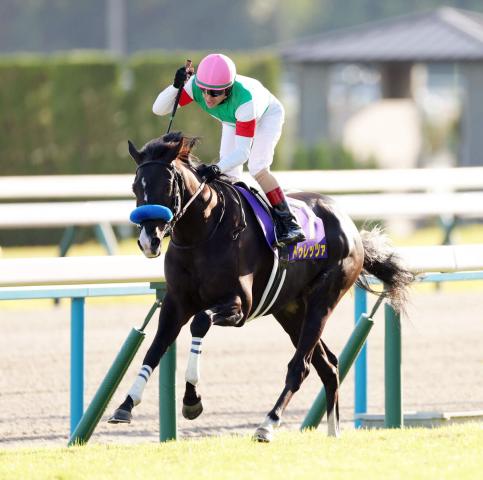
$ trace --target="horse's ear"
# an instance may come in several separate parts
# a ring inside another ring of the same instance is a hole
[[[182,142],[182,146],[179,152],[178,157],[181,158],[185,161],[187,161],[192,149],[198,142],[198,137],[192,137],[194,138],[187,137],[183,137]]]
[[[175,131],[177,132],[172,132],[168,133],[163,136],[163,142],[168,143],[177,143],[182,141],[183,140],[183,136],[181,131]]]
[[[199,137],[193,137],[191,138],[185,138],[186,144],[187,142],[187,147],[189,150],[190,152],[199,142]]]
[[[129,152],[131,156],[135,161],[138,165],[142,162],[141,156],[139,152],[133,143],[129,140],[128,139],[128,144]]]

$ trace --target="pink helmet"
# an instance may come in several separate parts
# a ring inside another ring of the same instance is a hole
[[[196,73],[195,80],[198,87],[213,90],[222,90],[232,86],[235,80],[236,72],[236,68],[234,62],[228,57],[222,54],[210,54],[201,60]]]

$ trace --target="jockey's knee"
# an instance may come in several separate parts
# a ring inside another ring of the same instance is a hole
[[[263,168],[261,170],[259,166],[252,166],[249,162],[248,166],[248,170],[251,176],[258,182],[266,176],[271,175],[269,167]]]
[[[191,323],[190,327],[190,331],[193,337],[198,337],[202,338],[205,336],[212,324],[212,315],[210,311],[202,311],[195,315]]]
[[[253,173],[249,170],[253,177],[257,182],[265,193],[271,192],[279,187],[279,183],[275,177],[270,171],[269,167],[267,167],[260,170],[260,169]]]

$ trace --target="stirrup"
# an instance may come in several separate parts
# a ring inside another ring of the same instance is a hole
[[[277,235],[276,240],[276,246],[281,247],[282,247],[295,244],[306,241],[306,237],[303,231],[300,230],[295,236],[291,237],[289,236],[291,232],[286,232],[286,234],[279,237]]]
[[[303,242],[307,240],[306,236],[303,230],[294,219],[293,217],[293,221],[285,222],[281,230],[280,235],[277,235],[277,242],[281,244],[287,245],[291,245]]]

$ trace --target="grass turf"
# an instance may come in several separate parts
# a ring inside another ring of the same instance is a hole
[[[299,432],[279,432],[272,444],[257,444],[248,437],[224,436],[147,445],[124,446],[106,445],[88,445],[83,447],[9,450],[0,450],[0,479],[117,479],[121,478],[138,479],[158,478],[181,479],[189,478],[206,479],[245,479],[260,478],[264,480],[326,478],[333,480],[344,479],[440,479],[477,479],[483,470],[483,424],[474,423],[430,429],[356,430],[344,432],[341,439],[328,438],[322,431]]]

